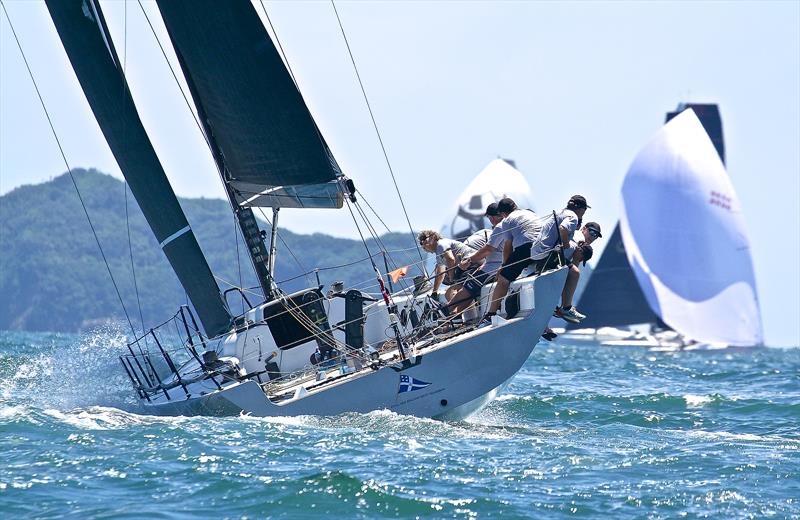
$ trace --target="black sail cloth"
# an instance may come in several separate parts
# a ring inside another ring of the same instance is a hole
[[[190,300],[207,334],[213,336],[228,330],[231,318],[215,280],[145,131],[127,87],[123,72],[99,5],[96,0],[46,0],[46,4],[67,54],[92,110],[123,174],[148,223]]]
[[[341,172],[259,17],[249,0],[158,0],[158,5],[205,129],[236,204],[244,206],[299,207],[342,207],[343,199],[338,180]]]

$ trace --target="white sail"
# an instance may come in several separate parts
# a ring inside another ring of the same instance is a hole
[[[663,127],[636,157],[625,178],[622,189],[623,208],[620,226],[629,262],[651,308],[668,325],[681,334],[698,341],[726,343],[730,345],[757,345],[763,343],[762,328],[749,243],[739,200],[717,152],[694,112],[686,110]]]
[[[476,176],[459,196],[442,228],[444,235],[452,238],[463,239],[478,230],[492,226],[484,216],[486,207],[492,202],[496,202],[505,197],[511,197],[519,207],[533,209],[531,202],[531,192],[529,184],[521,172],[516,169],[511,161],[498,158],[492,161]]]

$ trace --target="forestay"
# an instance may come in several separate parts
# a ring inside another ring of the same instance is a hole
[[[205,129],[219,164],[224,164],[224,174],[233,193],[234,202],[242,206],[299,207],[341,207],[344,202],[338,181],[341,172],[259,17],[249,0],[230,0],[222,2],[214,0],[159,0],[158,5]]]
[[[694,112],[688,109],[665,125],[638,154],[627,174],[622,188],[623,208],[620,227],[629,262],[650,306],[665,323],[685,336],[700,341],[726,343],[732,345],[754,345],[762,343],[762,329],[749,244],[739,201],[718,154]]]

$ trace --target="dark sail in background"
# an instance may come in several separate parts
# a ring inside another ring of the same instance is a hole
[[[207,334],[213,336],[227,330],[231,318],[213,276],[141,122],[130,94],[114,47],[99,5],[95,0],[47,0],[46,4],[70,61],[94,114],[122,172],[148,223],[190,299]]]
[[[629,264],[618,223],[617,224],[589,281],[580,299],[579,306],[581,312],[588,316],[579,325],[568,323],[567,329],[585,328],[618,327],[641,323],[656,323],[659,319],[650,308]]]
[[[724,165],[725,163],[725,150],[723,134],[722,122],[718,106],[715,104],[705,104],[681,103],[675,111],[666,113],[665,124],[685,110],[691,108],[696,114],[715,147]]]
[[[660,328],[668,328],[649,306],[634,274],[629,264],[619,228],[618,222],[578,303],[581,311],[588,317],[579,324],[567,323],[567,329],[587,328],[616,327],[645,323],[651,323]],[[685,110],[690,108],[694,111],[713,143],[721,159],[725,164],[725,151],[720,112],[716,104],[702,104],[680,103],[676,110],[666,114],[665,124]]]
[[[307,107],[250,0],[158,0],[158,6],[191,91],[218,162],[225,176],[235,203],[242,206],[301,207],[341,207],[343,200],[337,179],[342,173],[318,130]]]

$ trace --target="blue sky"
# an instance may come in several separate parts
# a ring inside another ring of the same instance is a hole
[[[438,227],[447,217],[451,203],[474,175],[496,156],[513,158],[530,183],[538,209],[559,208],[572,193],[584,193],[592,204],[591,216],[610,231],[617,219],[621,181],[634,156],[663,122],[664,113],[682,101],[719,103],[723,117],[728,171],[740,198],[750,233],[767,342],[773,345],[800,345],[800,231],[800,2],[453,2],[341,2],[337,6],[414,227]],[[339,163],[393,230],[408,229],[329,2],[264,2],[303,93]],[[130,85],[146,127],[179,196],[222,197],[222,190],[210,158],[137,2],[103,2],[118,50],[125,58]],[[72,167],[96,167],[114,175],[121,176],[75,80],[42,2],[4,0]],[[44,181],[66,170],[3,14],[0,24],[0,194],[20,185]],[[356,236],[347,211],[282,212],[282,224],[294,231]],[[163,32],[154,2],[144,2],[145,9]]]

